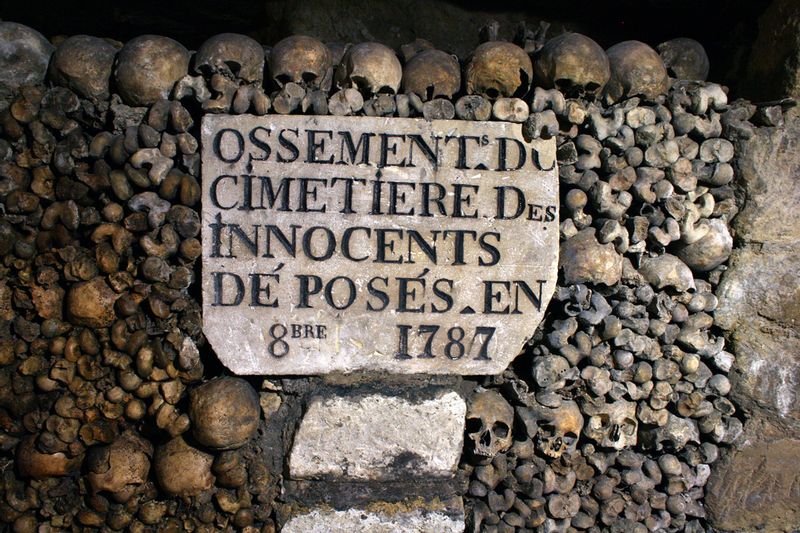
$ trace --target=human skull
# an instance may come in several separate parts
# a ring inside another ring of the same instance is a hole
[[[80,95],[90,99],[107,97],[109,93],[109,82],[115,57],[117,52],[117,48],[104,39],[85,35],[77,35],[68,38],[60,44],[52,56],[49,69],[49,76],[52,81],[60,85],[71,88]]]
[[[300,35],[294,35],[279,41],[272,49],[269,56],[269,63],[272,79],[279,88],[290,82],[298,84],[311,89],[329,89],[332,72],[332,54],[325,44],[311,37]]]
[[[261,45],[253,39],[244,35],[232,33],[222,33],[208,39],[200,46],[195,55],[194,64],[195,70],[209,77],[215,73],[220,73],[230,79],[239,79],[247,83],[259,83],[263,80],[264,60],[264,51]]]
[[[471,442],[471,453],[479,459],[491,459],[497,454],[505,451],[512,445],[512,432],[514,413],[513,408],[498,392],[490,390],[483,390],[475,394],[469,402],[467,411],[466,428],[468,437]]]
[[[48,40],[37,31],[21,24],[5,21],[0,21],[0,99],[8,97],[21,86],[38,84],[42,82],[46,74],[49,61],[54,49]]]
[[[400,62],[393,50],[383,44],[372,42],[358,43],[347,50],[340,67],[337,71],[339,86],[357,88],[367,96],[384,93],[389,94],[395,94],[399,90],[403,73]]]
[[[188,73],[189,52],[183,45],[167,37],[151,35],[142,35],[127,42],[118,53],[115,77],[117,89],[126,104],[134,106],[144,106],[152,104],[158,100],[167,98],[175,83]]]
[[[439,50],[422,50],[414,55],[404,67],[402,83],[404,92],[415,94],[425,101],[440,97],[450,99],[458,92],[461,86],[461,74],[458,59],[454,56]]]
[[[670,413],[667,422],[664,426],[648,428],[642,432],[642,446],[646,449],[659,451],[665,449],[676,452],[681,450],[690,442],[701,443],[698,425],[694,420],[677,416]]]
[[[153,448],[149,442],[131,431],[120,436],[111,445],[94,448],[89,452],[88,461],[89,472],[87,478],[95,494],[105,491],[118,503],[126,503],[131,497],[135,495],[142,485],[147,482]]]
[[[537,52],[533,66],[536,85],[546,89],[557,88],[563,92],[578,94],[582,92],[589,94],[593,94],[599,91],[608,82],[610,75],[609,61],[603,49],[593,40],[581,34],[568,32],[555,37],[547,41],[541,50]]]
[[[703,81],[707,78],[710,66],[709,59],[703,46],[698,41],[688,38],[677,38],[665,42],[658,45],[657,49],[670,75],[677,79]]]
[[[532,410],[536,421],[536,432],[533,436],[538,450],[548,457],[557,458],[563,454],[575,451],[584,422],[584,418],[577,404],[570,400],[565,400],[557,408],[549,408],[542,406],[534,406]]]
[[[584,412],[590,416],[589,420],[584,429],[584,434],[602,447],[620,450],[637,444],[637,438],[638,422],[636,416],[636,403],[623,400],[619,400],[610,404],[603,403],[599,404],[587,403],[584,407]]]
[[[513,43],[498,41],[491,41],[482,44],[475,49],[466,69],[466,89],[468,94],[479,94],[492,99],[499,97],[522,97],[528,92],[533,73],[533,67],[530,59],[523,49]]]
[[[667,72],[661,57],[651,47],[641,42],[632,40],[619,43],[611,47],[606,51],[609,61],[611,75],[604,92],[609,102],[616,102],[624,97],[641,96],[650,100],[654,99],[658,96],[666,93],[669,87],[669,80]]]

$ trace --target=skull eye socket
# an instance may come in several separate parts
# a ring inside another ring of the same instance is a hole
[[[279,85],[283,86],[292,81],[292,80],[291,76],[285,73],[282,73],[275,76],[275,80],[277,81]]]
[[[520,77],[520,84],[519,86],[512,96],[513,97],[523,97],[528,91],[529,77],[526,71],[522,69],[519,69]]]
[[[573,83],[569,79],[565,78],[561,78],[554,81],[555,86],[562,92],[566,92],[573,87]]]
[[[350,78],[351,82],[360,90],[367,90],[369,87],[369,82],[366,78],[362,76],[352,75]]]
[[[590,82],[586,84],[585,89],[587,93],[594,93],[598,91],[600,89],[601,85],[597,83],[593,82]]]
[[[570,432],[568,432],[563,435],[563,441],[566,446],[573,446],[571,445],[578,441],[578,435],[574,433]]]
[[[241,69],[241,65],[240,63],[235,61],[230,60],[228,61],[224,61],[224,63],[230,71],[236,78],[239,74]]]
[[[488,98],[493,100],[497,98],[498,97],[500,93],[499,93],[498,89],[494,88],[495,87],[491,87],[486,89],[485,93]]]
[[[509,433],[509,426],[502,422],[495,422],[492,428],[492,432],[496,437],[501,438],[506,438]]]
[[[482,422],[480,418],[468,418],[465,425],[465,429],[467,433],[475,433],[481,430],[483,426]]]
[[[376,91],[376,94],[394,94],[394,90],[389,86],[385,85],[381,87]]]
[[[630,436],[634,434],[636,430],[637,422],[634,420],[629,419],[625,419],[621,427],[624,433]]]
[[[318,75],[312,72],[303,72],[302,75],[302,80],[307,84],[309,84],[313,82],[317,79]]]

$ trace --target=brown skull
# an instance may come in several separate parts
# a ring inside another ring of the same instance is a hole
[[[666,93],[669,87],[669,80],[667,72],[661,57],[650,46],[638,41],[624,41],[609,48],[606,52],[609,60],[611,76],[605,87],[605,95],[607,100],[613,103],[625,97],[642,96],[647,99],[652,100],[658,96]]]
[[[403,72],[403,91],[407,93],[414,93],[424,101],[440,97],[450,99],[459,91],[461,84],[461,74],[458,59],[454,56],[439,50],[424,50],[413,56],[406,65]]]
[[[551,408],[536,404],[531,407],[529,412],[533,415],[533,420],[535,424],[535,433],[529,429],[533,436],[538,450],[545,455],[552,458],[558,458],[563,454],[575,451],[584,423],[584,419],[578,406],[574,401],[564,400],[559,407]]]
[[[150,467],[150,458],[153,453],[153,447],[149,442],[131,431],[120,436],[111,445],[94,448],[90,452],[88,458],[89,471],[87,478],[95,494],[104,491],[109,493],[113,499],[119,503],[125,503],[133,496],[147,480]]]
[[[94,99],[107,97],[109,93],[109,82],[115,57],[117,52],[117,48],[104,39],[85,35],[77,35],[68,38],[57,48],[52,57],[49,69],[49,76],[54,82],[72,89],[85,98]]]
[[[468,405],[466,425],[466,429],[471,448],[472,455],[480,459],[491,459],[497,454],[508,450],[512,443],[512,432],[514,413],[513,409],[499,393],[491,390],[484,390],[473,395]]]
[[[534,73],[536,85],[546,89],[557,88],[569,94],[596,93],[606,84],[610,76],[609,60],[604,51],[597,43],[588,37],[577,33],[564,33],[547,41],[535,56]]]
[[[128,41],[118,53],[115,74],[117,89],[127,105],[142,106],[153,104],[157,100],[167,98],[175,83],[188,73],[189,52],[183,45],[167,37],[151,35],[143,35]]]
[[[269,56],[269,63],[272,79],[278,87],[282,87],[287,83],[292,82],[312,89],[329,88],[332,71],[332,58],[330,50],[320,41],[311,37],[300,35],[294,35],[286,38],[278,42],[272,49]]]
[[[357,88],[368,97],[377,94],[396,94],[400,86],[403,73],[401,65],[393,50],[382,44],[373,42],[358,43],[347,50],[340,67],[337,71],[339,86]]]
[[[215,73],[220,73],[230,79],[239,79],[247,83],[259,83],[263,80],[264,60],[264,51],[261,45],[253,39],[244,35],[232,33],[222,33],[208,39],[200,46],[195,55],[194,64],[197,71],[209,77]]]
[[[658,45],[657,49],[670,75],[677,79],[685,80],[706,81],[710,67],[709,59],[703,46],[698,41],[687,38],[677,38],[665,42]]]
[[[532,63],[529,57],[522,48],[512,43],[497,41],[490,41],[482,44],[476,48],[466,70],[466,89],[468,94],[479,94],[492,99],[499,97],[522,97],[528,92],[533,73]]]

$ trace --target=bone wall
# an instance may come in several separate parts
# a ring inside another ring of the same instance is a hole
[[[401,47],[325,45],[314,38],[270,42],[266,49],[249,37],[230,35],[210,40],[193,52],[167,37],[142,36],[123,43],[77,36],[49,41],[32,28],[0,22],[5,62],[0,125],[0,274],[0,399],[3,487],[0,515],[16,532],[66,528],[274,531],[299,514],[334,521],[354,508],[389,522],[404,514],[430,524],[432,510],[472,531],[709,531],[723,515],[708,515],[706,486],[721,456],[754,432],[749,421],[771,391],[747,392],[745,381],[771,362],[738,356],[721,328],[738,331],[736,321],[720,322],[717,312],[737,231],[730,228],[763,172],[758,165],[741,169],[748,146],[766,135],[783,147],[790,102],[760,105],[730,100],[724,86],[703,81],[701,49],[691,43],[688,64],[639,42],[627,41],[606,49],[577,34],[557,41],[531,27],[513,44],[499,39],[495,25],[484,28],[483,43],[465,58],[433,53],[432,44],[418,40]],[[338,479],[294,480],[288,463],[301,421],[318,397],[354,396],[353,391],[393,392],[413,405],[419,382],[398,383],[389,376],[269,379],[231,377],[203,339],[199,299],[199,122],[205,113],[366,115],[521,122],[526,136],[556,138],[561,189],[561,256],[559,287],[535,338],[504,374],[476,379],[447,379],[434,383],[466,400],[465,443],[457,470],[444,479],[368,480],[344,487]],[[767,482],[755,496],[778,494],[792,507],[794,478],[775,476],[789,491],[773,491]],[[777,391],[772,421],[784,428],[782,407],[794,414],[791,396]],[[739,529],[763,526],[762,514],[718,522]],[[668,69],[684,68],[688,79],[668,78]],[[757,253],[759,240],[755,239],[736,254]],[[751,486],[736,480],[734,502]],[[299,46],[306,54],[302,65],[291,57]],[[776,445],[780,459],[786,461],[787,447]]]

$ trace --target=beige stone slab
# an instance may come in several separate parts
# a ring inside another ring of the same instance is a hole
[[[284,533],[448,533],[462,533],[465,527],[464,516],[455,516],[438,511],[430,512],[412,510],[391,514],[372,510],[356,509],[341,510],[316,509],[293,517],[280,530]]]
[[[208,115],[202,123],[203,255],[202,275],[204,331],[221,361],[238,374],[322,374],[332,372],[381,371],[396,373],[489,374],[501,372],[519,352],[538,324],[556,285],[558,254],[558,183],[554,140],[524,141],[520,124],[365,117]]]
[[[289,460],[289,474],[292,479],[336,479],[392,481],[410,478],[451,477],[455,473],[463,448],[463,431],[466,408],[464,400],[454,391],[427,397],[409,398],[379,394],[321,397],[312,399],[295,436]]]

